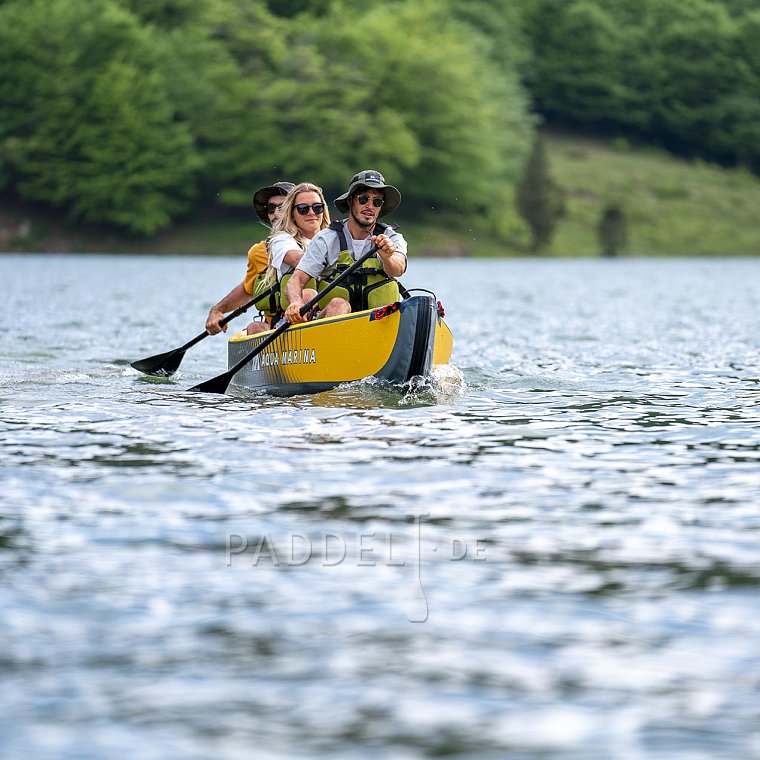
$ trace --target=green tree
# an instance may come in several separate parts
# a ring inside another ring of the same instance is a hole
[[[226,202],[249,204],[251,183],[287,177],[315,179],[329,190],[341,189],[356,169],[373,165],[404,187],[405,196],[437,206],[476,210],[488,205],[493,184],[514,181],[530,143],[532,124],[525,94],[514,71],[509,78],[489,56],[489,49],[470,25],[452,19],[438,3],[400,0],[361,10],[349,2],[304,3],[309,8],[293,19],[276,17],[262,4],[229,0],[224,21],[213,25],[214,41],[222,40],[237,77],[220,76],[219,107],[207,108],[192,121],[204,130],[202,144],[206,176],[217,178],[219,197]],[[204,81],[193,62],[188,60],[185,91],[190,93]],[[373,29],[373,43],[357,32],[359,26]],[[220,62],[219,56],[205,55],[203,61]],[[218,102],[202,96],[196,102]],[[213,118],[215,111],[225,118]]]
[[[614,201],[608,203],[604,208],[597,226],[597,233],[602,254],[606,257],[615,257],[625,250],[628,240],[626,215],[621,205]]]
[[[756,169],[760,163],[760,141],[756,140],[760,101],[760,72],[757,65],[758,31],[752,0],[738,0],[728,3],[715,0],[617,0],[614,4],[603,0],[523,0],[526,31],[534,48],[534,59],[525,77],[540,113],[552,124],[569,123],[641,138],[679,152],[729,162],[738,161]]]
[[[516,199],[517,210],[530,227],[532,235],[532,251],[541,253],[549,246],[559,219],[563,216],[565,208],[563,191],[555,182],[551,176],[543,138],[538,134],[534,141],[532,150],[528,158],[522,178],[517,186]]]
[[[626,52],[624,35],[614,19],[601,3],[591,0],[538,0],[526,13],[525,24],[534,48],[534,64],[526,74],[526,79],[540,112],[549,118],[579,123],[601,123],[617,121],[628,96],[621,70]]]
[[[208,3],[206,0],[149,0],[117,0],[121,5],[133,13],[141,22],[153,24],[166,29],[180,28],[200,15]]]
[[[86,5],[58,0],[30,0],[26,2],[10,2],[0,7],[0,141],[5,168],[2,177],[24,198],[39,200],[67,209],[72,218],[119,225],[145,235],[169,223],[172,216],[187,209],[194,190],[195,161],[189,129],[174,120],[174,112],[161,73],[155,66],[151,36],[133,16],[109,0],[92,0]]]
[[[148,234],[190,208],[195,199],[249,206],[252,187],[278,179],[315,179],[329,191],[341,189],[356,169],[375,165],[422,205],[454,209],[491,219],[504,189],[513,185],[528,152],[534,124],[516,66],[526,58],[508,0],[499,0],[493,8],[481,0],[395,0],[360,8],[347,0],[303,0],[287,6],[263,0],[95,0],[82,6],[66,0],[10,0],[0,5],[0,114],[0,182],[27,197],[66,207],[75,218],[114,223]],[[371,42],[359,29],[371,30]]]
[[[253,0],[204,0],[182,24],[156,35],[155,44],[169,97],[175,109],[175,120],[183,123],[193,136],[195,148],[201,163],[198,182],[202,200],[250,206],[252,184],[281,178],[272,166],[272,144],[276,135],[269,132],[258,108],[258,95],[269,88],[276,75],[277,61],[287,58],[286,23],[274,18],[267,10],[264,3]]]
[[[313,16],[322,16],[329,12],[331,8],[334,4],[336,0],[288,0],[286,3],[281,0],[267,0],[267,9],[274,15],[289,18],[302,14],[309,14]]]
[[[388,175],[402,178],[405,192],[430,206],[482,211],[492,202],[494,185],[515,181],[530,144],[533,123],[528,114],[527,99],[515,73],[509,78],[494,62],[469,24],[451,18],[448,8],[440,3],[410,0],[406,2],[390,2],[324,20],[319,27],[317,45],[325,57],[341,67],[342,75],[334,88],[340,93],[352,88],[361,99],[359,130],[350,114],[343,120],[342,135],[356,135],[348,140],[347,166],[389,165],[396,168]],[[408,135],[405,155],[395,148],[386,159],[378,153],[382,144],[395,136]],[[359,24],[372,30],[372,44],[355,32]]]
[[[760,47],[757,43],[760,38],[760,9],[747,14],[737,23],[735,43],[736,47],[736,59],[740,72],[740,83],[735,90],[724,102],[725,108],[721,118],[722,125],[728,131],[733,133],[733,142],[739,161],[756,174],[760,174],[760,100],[757,95],[760,91]]]
[[[491,59],[500,67],[502,74],[511,79],[518,72],[525,68],[531,57],[530,44],[523,30],[522,13],[518,3],[513,0],[448,0],[453,16],[458,20],[466,23],[481,36],[481,41],[477,43],[477,48],[483,48]]]

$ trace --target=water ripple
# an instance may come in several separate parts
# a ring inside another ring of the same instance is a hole
[[[760,413],[760,279],[755,261],[483,261],[415,262],[414,271],[443,299],[456,339],[453,361],[431,383],[395,390],[367,380],[324,393],[282,400],[237,389],[221,397],[186,391],[224,367],[223,339],[208,339],[189,352],[176,376],[154,383],[129,368],[130,360],[181,344],[198,328],[214,294],[225,293],[240,271],[232,258],[1,257],[10,296],[2,306],[4,324],[15,324],[31,282],[51,295],[36,323],[0,332],[0,567],[4,591],[0,605],[0,753],[3,757],[120,758],[128,745],[141,757],[466,757],[569,760],[760,757],[760,625],[755,611],[760,597]],[[119,283],[97,327],[72,306],[112,287]],[[473,312],[467,284],[477,291],[486,277],[495,287],[488,320]],[[166,281],[176,285],[174,308],[163,308]]]

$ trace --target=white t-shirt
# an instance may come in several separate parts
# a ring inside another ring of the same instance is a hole
[[[327,228],[318,233],[310,242],[297,268],[316,278],[331,274],[335,267],[340,253],[340,242],[337,231]],[[343,229],[349,250],[354,260],[358,259],[371,245],[371,237],[361,240],[356,240],[352,238],[348,230],[347,222],[343,222]],[[388,228],[385,233],[395,246],[397,251],[407,257],[407,243],[404,238],[399,232]]]
[[[291,234],[282,231],[273,235],[268,242],[268,247],[271,258],[271,264],[277,271],[280,277],[293,271],[295,268],[285,263],[284,258],[288,251],[296,250],[300,251],[304,250],[298,242]]]

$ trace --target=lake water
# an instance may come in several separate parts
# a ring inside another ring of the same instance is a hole
[[[76,256],[0,256],[0,432],[0,755],[4,758],[108,759],[357,758],[464,757],[557,760],[760,758],[760,260],[412,261],[405,285],[432,288],[443,302],[455,337],[453,367],[432,386],[402,394],[361,382],[318,395],[283,399],[252,395],[205,396],[185,389],[226,369],[224,337],[209,338],[190,350],[173,381],[149,381],[128,366],[130,361],[179,346],[202,330],[208,308],[242,278],[243,260],[230,258]]]

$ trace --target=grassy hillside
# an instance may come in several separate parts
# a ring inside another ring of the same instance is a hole
[[[620,141],[603,141],[571,135],[547,133],[547,148],[552,176],[566,191],[567,212],[559,226],[548,256],[595,256],[600,253],[595,230],[605,204],[615,200],[624,208],[628,223],[628,255],[760,255],[760,228],[756,209],[760,207],[760,179],[742,170],[723,169],[697,161],[686,161],[652,149],[631,147]],[[267,232],[250,213],[234,215],[212,212],[197,215],[192,221],[179,224],[150,240],[118,236],[111,230],[70,225],[58,213],[5,202],[0,207],[0,251],[158,252],[240,254]],[[510,189],[493,189],[504,198],[499,216],[486,222],[450,212],[442,213],[433,208],[415,210],[409,198],[392,220],[400,224],[416,255],[462,256],[530,255],[528,231],[515,212]],[[499,229],[498,237],[490,230]]]
[[[549,147],[552,170],[557,180],[567,191],[568,213],[558,230],[553,248],[558,254],[596,254],[598,250],[595,228],[604,205],[610,201],[618,201],[625,210],[628,221],[630,253],[648,255],[735,255],[760,254],[760,227],[757,210],[760,206],[760,179],[742,170],[727,170],[697,161],[685,161],[653,149],[637,148],[568,136],[549,135]]]
[[[625,210],[628,232],[627,255],[760,255],[760,224],[757,210],[760,206],[760,179],[744,170],[726,169],[698,161],[688,161],[651,148],[629,146],[623,141],[607,141],[549,132],[545,136],[551,175],[566,193],[566,213],[559,223],[552,245],[545,256],[598,256],[600,251],[596,228],[606,204],[616,202]],[[504,192],[503,217],[495,221],[501,231],[500,242],[482,231],[481,226],[451,215],[439,221],[439,229],[430,228],[429,220],[404,223],[404,231],[419,245],[473,255],[530,255],[528,230],[515,211],[510,193]]]

